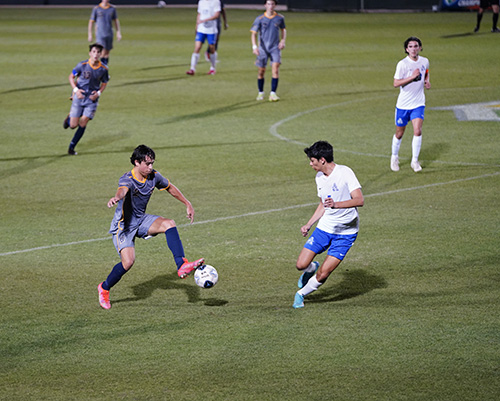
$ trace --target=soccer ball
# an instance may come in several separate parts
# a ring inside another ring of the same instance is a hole
[[[214,267],[210,265],[205,264],[196,269],[194,276],[195,283],[202,288],[211,288],[217,283],[218,279],[218,275],[217,271]]]

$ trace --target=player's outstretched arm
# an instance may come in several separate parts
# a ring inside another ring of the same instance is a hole
[[[114,197],[110,198],[110,199],[107,204],[108,208],[110,208],[117,204],[117,203],[125,197],[129,189],[127,188],[129,187],[119,187]]]
[[[186,205],[187,218],[189,219],[192,224],[194,220],[194,213],[195,215],[194,209],[191,203],[181,192],[176,186],[171,183],[167,190],[172,196]]]

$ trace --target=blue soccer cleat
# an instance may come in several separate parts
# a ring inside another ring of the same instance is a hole
[[[319,267],[319,262],[315,261],[314,260],[311,264],[315,266],[315,267],[314,271],[310,272],[304,272],[300,277],[298,281],[298,288],[300,289],[304,287],[307,283],[311,277],[315,275]]]
[[[298,308],[303,308],[304,306],[304,296],[300,294],[297,292],[295,295],[294,303],[293,304],[293,308],[297,309]]]

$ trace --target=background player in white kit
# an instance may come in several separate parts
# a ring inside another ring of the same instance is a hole
[[[220,15],[221,9],[221,5],[219,0],[200,0],[198,3],[198,7],[196,25],[196,32],[194,52],[191,57],[191,65],[186,74],[191,75],[195,74],[197,64],[199,60],[201,48],[206,39],[209,47],[208,50],[211,67],[208,73],[210,75],[215,75],[216,56],[215,49],[215,45],[218,33],[217,28],[217,21]]]
[[[420,39],[416,37],[409,37],[404,44],[405,52],[409,55],[398,63],[394,77],[394,88],[401,88],[396,105],[395,117],[396,131],[392,141],[391,170],[395,171],[399,171],[399,150],[406,126],[411,119],[414,135],[412,143],[412,157],[411,166],[414,171],[418,172],[422,170],[418,159],[421,148],[422,140],[422,127],[424,118],[425,106],[425,100],[424,87],[429,90],[431,86],[429,75],[429,63],[428,59],[419,55],[422,48],[422,44]]]
[[[304,272],[300,277],[298,283],[299,290],[295,295],[293,308],[304,308],[304,297],[319,288],[342,261],[356,239],[359,227],[359,218],[357,207],[364,206],[364,198],[361,190],[361,186],[354,173],[349,167],[334,163],[332,146],[327,141],[319,141],[304,150],[310,160],[310,165],[316,172],[317,193],[320,200],[318,207],[309,220],[301,229],[302,236],[306,236],[313,225],[318,221],[317,227],[307,241],[299,255],[296,265],[297,269]],[[327,255],[320,268],[318,262],[313,261],[316,255],[327,251]]]

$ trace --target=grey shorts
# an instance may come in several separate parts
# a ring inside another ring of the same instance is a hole
[[[277,48],[274,49],[269,52],[264,51],[260,46],[259,49],[259,56],[257,56],[255,63],[256,66],[260,68],[265,68],[267,65],[269,58],[271,61],[271,63],[280,63],[281,65],[281,51]]]
[[[113,242],[118,253],[120,254],[121,250],[128,247],[135,247],[135,238],[137,237],[145,239],[148,237],[148,231],[149,229],[156,219],[161,216],[156,215],[152,215],[146,214],[141,221],[139,225],[132,227],[127,227],[123,229],[119,228],[117,232],[113,234]]]
[[[84,99],[80,99],[73,93],[73,98],[72,105],[70,111],[70,117],[73,118],[75,117],[78,118],[82,116],[87,116],[91,121],[94,117],[97,109],[98,104],[98,100],[94,101],[90,100],[87,95]]]
[[[96,38],[96,42],[104,47],[104,49],[105,49],[109,51],[113,49],[113,36],[97,36]]]

